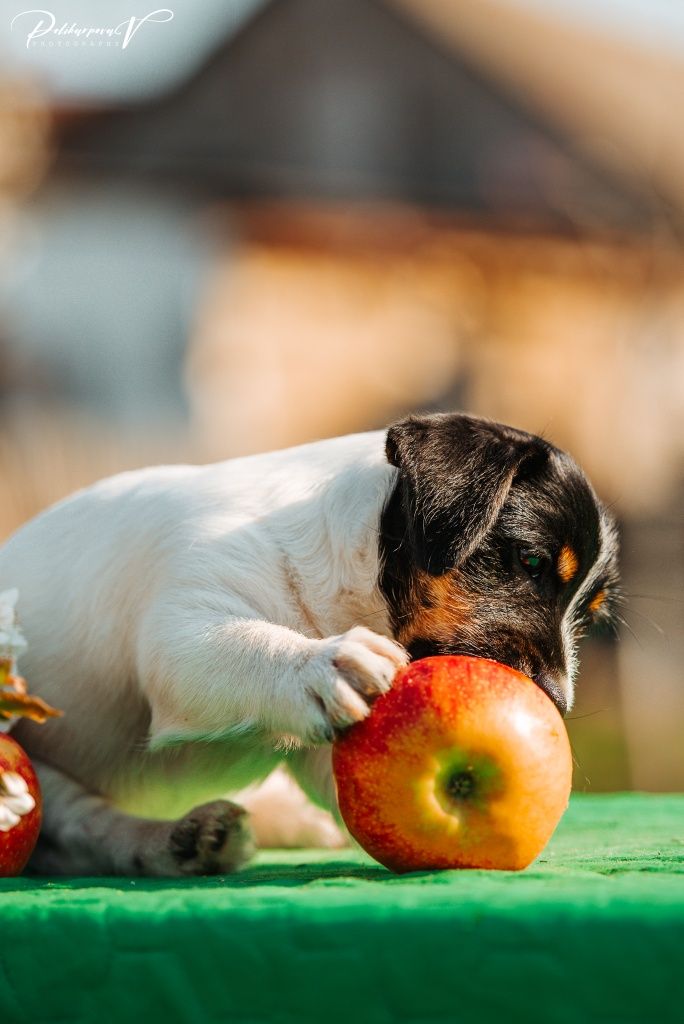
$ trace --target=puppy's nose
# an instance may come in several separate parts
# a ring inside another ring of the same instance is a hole
[[[533,680],[550,698],[564,717],[568,709],[568,702],[563,689],[558,679],[549,673],[543,672],[534,675]]]

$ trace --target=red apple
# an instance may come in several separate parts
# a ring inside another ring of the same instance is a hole
[[[393,871],[451,868],[523,869],[539,854],[549,840],[567,805],[571,788],[572,758],[566,730],[557,708],[532,680],[515,670],[489,660],[461,655],[423,658],[398,673],[391,690],[376,701],[368,718],[348,730],[334,745],[333,762],[341,814],[352,835],[369,854]]]
[[[8,735],[0,734],[0,877],[18,875],[24,868],[37,842],[41,821],[41,796],[38,781],[30,761],[21,746]]]

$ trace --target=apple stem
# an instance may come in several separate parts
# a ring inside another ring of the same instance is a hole
[[[472,768],[467,768],[453,773],[447,781],[445,789],[448,795],[454,799],[466,799],[472,795],[476,786],[476,780]]]

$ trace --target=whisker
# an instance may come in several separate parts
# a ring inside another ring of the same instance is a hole
[[[621,498],[617,498],[604,506],[606,511],[609,512],[613,511],[617,505],[621,502]]]
[[[587,712],[579,715],[567,716],[565,718],[566,721],[573,721],[578,720],[596,715],[610,710],[609,706],[608,707],[600,708],[593,711]]]
[[[628,631],[632,636],[640,648],[642,647],[642,644],[634,630],[628,622],[621,616],[616,614],[615,617]]]
[[[625,609],[625,614],[629,614],[629,613],[637,615],[650,625],[658,634],[664,638],[666,638],[666,632],[659,624],[649,617],[635,608]]]
[[[386,610],[382,609],[368,612],[363,614],[355,613],[354,618],[355,622],[363,623],[370,620],[374,620],[380,617],[386,617],[388,614]]]
[[[577,769],[583,773],[584,778],[584,782],[590,787],[591,785],[591,781],[584,771],[584,770],[579,760],[576,755],[574,748],[571,748],[571,754],[573,763]]]
[[[630,600],[639,599],[657,601],[665,603],[669,603],[684,604],[684,598],[678,598],[673,596],[669,596],[649,594],[637,594],[629,592],[625,592],[625,597]]]

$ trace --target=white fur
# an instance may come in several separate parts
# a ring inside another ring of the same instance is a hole
[[[22,724],[17,732],[32,756],[52,768],[44,774],[52,794],[57,792],[61,774],[71,777],[71,796],[46,824],[59,838],[70,807],[90,808],[88,793],[97,793],[118,805],[117,825],[89,837],[85,812],[78,813],[82,865],[106,835],[122,832],[122,810],[144,811],[154,816],[185,813],[197,802],[263,780],[284,759],[306,790],[330,789],[329,768],[309,768],[306,747],[330,740],[332,727],[347,725],[369,713],[365,697],[384,691],[405,654],[391,639],[386,607],[377,587],[379,518],[394,475],[384,456],[384,431],[347,437],[205,467],[162,467],[121,474],[75,494],[29,522],[0,550],[0,586],[19,587],[18,616],[29,644],[21,667],[34,692],[66,712],[64,718],[41,727]],[[117,849],[109,858],[94,851],[95,868],[126,869]]]
[[[567,670],[559,684],[566,700],[567,711],[573,709],[575,696],[575,684],[579,666],[578,648],[582,635],[581,629],[577,625],[577,612],[606,570],[611,552],[615,548],[616,540],[615,528],[608,520],[605,515],[601,515],[599,523],[599,549],[591,569],[578,588],[567,608],[562,621],[561,630],[564,658]]]

